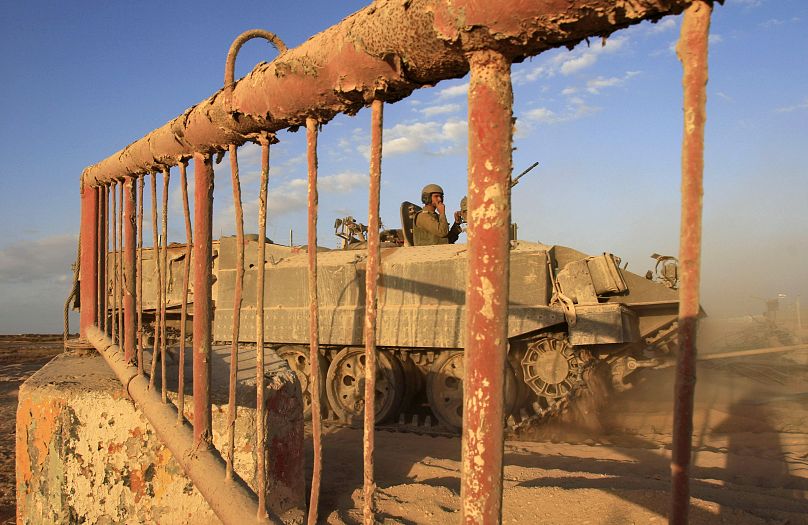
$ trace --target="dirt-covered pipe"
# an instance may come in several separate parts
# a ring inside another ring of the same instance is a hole
[[[588,37],[604,36],[638,22],[681,12],[693,0],[503,0],[495,3],[472,0],[379,0],[268,63],[261,63],[234,86],[232,110],[222,89],[158,129],[82,172],[83,183],[92,186],[176,164],[196,152],[209,153],[226,150],[230,144],[241,144],[253,138],[255,133],[305,125],[307,116],[326,122],[339,113],[354,114],[375,99],[393,102],[404,98],[417,88],[431,86],[444,79],[463,77],[469,70],[467,53],[484,49],[497,51],[515,63],[553,47],[572,46]]]
[[[270,515],[267,521],[258,521],[258,502],[248,487],[239,479],[225,480],[225,462],[215,451],[206,447],[196,447],[192,431],[187,425],[177,424],[177,414],[171,405],[163,403],[159,394],[150,389],[145,376],[138,374],[137,368],[127,363],[124,358],[124,352],[94,325],[86,329],[87,339],[103,357],[123,385],[127,393],[151,424],[162,441],[209,504],[214,513],[226,524],[241,525],[256,523],[283,523],[278,517]]]

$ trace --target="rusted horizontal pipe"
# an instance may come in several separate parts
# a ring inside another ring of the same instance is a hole
[[[149,388],[148,382],[143,375],[139,375],[136,367],[126,363],[123,351],[95,326],[86,328],[87,339],[99,352],[124,386],[125,390],[151,424],[162,441],[209,504],[211,508],[224,524],[241,525],[259,522],[256,516],[258,507],[256,497],[240,479],[225,480],[225,463],[219,455],[207,447],[195,447],[192,429],[186,425],[178,425],[176,411],[172,406],[163,403],[159,394]],[[269,523],[282,523],[278,516],[269,515]]]
[[[233,87],[232,113],[222,89],[161,127],[97,164],[86,168],[82,175],[84,183],[91,186],[135,174],[157,171],[164,165],[172,166],[196,152],[211,153],[253,139],[255,133],[305,125],[306,117],[313,117],[323,124],[339,113],[354,114],[375,99],[393,102],[404,98],[417,88],[433,85],[442,80],[463,77],[469,69],[466,53],[483,49],[495,50],[514,63],[554,47],[571,46],[588,37],[608,34],[644,20],[680,13],[693,0],[635,0],[631,2],[614,2],[610,0],[571,0],[563,2],[538,2],[534,0],[504,0],[497,2],[480,2],[476,0],[414,0],[406,2],[376,2],[283,54],[270,63],[261,63]]]

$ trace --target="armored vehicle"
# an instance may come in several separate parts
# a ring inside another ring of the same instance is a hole
[[[511,241],[508,331],[509,349],[506,370],[506,411],[513,426],[528,425],[560,410],[579,391],[586,388],[590,370],[608,371],[615,389],[629,388],[631,373],[640,368],[657,366],[672,349],[678,305],[675,262],[667,258],[655,274],[640,276],[620,267],[620,259],[609,253],[591,256],[564,246],[549,246],[533,242]],[[378,288],[377,363],[376,422],[411,420],[453,431],[461,427],[467,245],[461,244],[415,247],[402,245],[402,234],[389,230],[382,248]],[[365,276],[367,253],[363,248],[363,226],[347,217],[336,224],[344,248],[337,250],[318,249],[321,393],[330,417],[345,421],[360,420],[363,409]],[[307,248],[266,244],[264,311],[265,341],[290,363],[301,379],[306,406],[310,411],[309,318]],[[224,237],[214,243],[214,340],[225,342],[232,339],[233,293],[236,271],[236,237]],[[245,270],[240,337],[247,343],[255,341],[257,262],[257,237],[245,240]],[[168,249],[168,321],[178,322],[182,294],[184,246],[174,245]],[[153,312],[156,305],[153,252],[144,253],[144,308]]]

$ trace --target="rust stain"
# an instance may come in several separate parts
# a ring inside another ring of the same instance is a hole
[[[167,467],[172,458],[171,453],[167,447],[163,447],[157,452],[154,463],[155,473],[152,481],[155,499],[160,500],[167,492],[170,488],[175,476],[173,476]]]
[[[17,428],[16,435],[16,464],[18,491],[22,485],[27,485],[32,478],[31,458],[29,452],[29,437],[28,430],[31,426],[32,422],[31,403],[30,399],[21,396],[16,419]]]
[[[146,486],[146,482],[144,478],[144,474],[142,469],[138,469],[130,472],[129,477],[129,488],[135,494],[134,499],[135,503],[138,503],[145,493]]]
[[[41,466],[45,461],[48,455],[49,449],[49,445],[58,429],[59,424],[58,419],[65,404],[64,400],[52,400],[44,403],[31,405],[31,420],[36,422],[31,425],[34,429],[32,442],[29,443],[34,446],[37,451],[37,466]]]

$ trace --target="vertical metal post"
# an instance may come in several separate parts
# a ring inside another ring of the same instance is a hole
[[[106,235],[104,224],[106,213],[106,190],[104,186],[96,188],[98,203],[98,207],[96,247],[97,274],[96,317],[96,324],[100,329],[104,326],[106,315],[105,311],[106,307],[106,274],[105,270],[106,252]]]
[[[136,287],[136,223],[136,206],[135,181],[134,177],[127,177],[123,183],[124,197],[124,277],[123,282],[124,338],[124,358],[127,363],[131,363],[135,359],[136,311],[137,292]]]
[[[160,261],[160,244],[158,230],[157,191],[157,173],[153,171],[151,181],[151,215],[153,243],[152,253],[154,264],[154,271],[157,275],[157,286],[155,292],[155,301],[156,305],[154,319],[153,346],[150,371],[149,385],[152,389],[156,381],[157,365],[161,348],[161,317],[160,313],[162,309],[162,275]]]
[[[262,167],[259,195],[258,240],[256,307],[256,422],[257,468],[258,518],[263,520],[266,516],[266,476],[267,472],[266,459],[265,426],[264,336],[264,300],[265,278],[265,250],[267,207],[267,198],[269,167],[269,153],[270,139],[265,133],[260,139],[262,151],[261,155]]]
[[[137,213],[137,245],[138,249],[137,268],[137,288],[136,292],[137,306],[137,330],[138,334],[137,359],[137,365],[138,373],[142,375],[144,370],[143,355],[143,297],[142,293],[143,277],[143,217],[144,175],[138,176],[137,204],[138,208]]]
[[[125,348],[124,319],[124,283],[123,279],[124,275],[123,268],[124,259],[123,246],[124,241],[123,236],[124,200],[124,181],[120,180],[118,187],[118,196],[117,239],[118,243],[116,249],[117,259],[116,276],[117,274],[118,290],[117,298],[118,304],[118,334],[119,338],[118,343],[121,348]]]
[[[170,172],[168,167],[164,167],[162,171],[163,177],[162,210],[161,219],[162,219],[161,228],[162,247],[159,260],[161,280],[159,292],[161,296],[160,303],[160,324],[161,330],[160,334],[161,346],[160,352],[161,362],[161,398],[164,403],[167,403],[167,377],[166,362],[167,342],[166,319],[167,297],[167,291],[169,278],[168,271],[168,232],[167,228],[168,224],[168,199]]]
[[[110,217],[109,203],[111,186],[105,185],[103,194],[104,204],[103,223],[102,227],[103,231],[103,255],[101,258],[101,266],[103,269],[103,275],[104,279],[102,295],[103,299],[103,306],[102,310],[103,322],[103,330],[107,335],[111,335],[111,316],[106,312],[112,308],[109,299],[109,291],[111,288],[108,259],[110,251],[109,248],[110,239],[109,232],[109,215]]]
[[[704,125],[706,118],[706,85],[708,77],[708,38],[712,6],[710,2],[696,0],[684,13],[680,38],[676,49],[683,66],[684,114],[684,131],[682,149],[682,191],[680,249],[679,259],[682,276],[681,278],[678,327],[679,349],[675,387],[672,459],[671,465],[672,485],[672,505],[670,524],[687,524],[689,507],[689,470],[691,455],[693,404],[695,386],[696,340],[699,305],[703,178]]]
[[[238,363],[238,344],[240,333],[240,321],[244,274],[244,228],[242,199],[238,164],[237,145],[229,145],[229,152],[234,208],[234,218],[236,229],[236,269],[234,295],[232,329],[232,338],[230,358],[228,417],[228,444],[225,456],[226,462],[226,478],[231,480],[233,473],[233,467],[235,443],[235,427],[237,414],[236,397],[236,387]]]
[[[184,419],[185,362],[186,338],[186,329],[188,304],[188,295],[190,279],[190,272],[193,242],[191,224],[188,193],[187,182],[187,160],[180,160],[181,184],[186,235],[186,246],[183,277],[183,290],[181,310],[181,321],[179,351],[178,384],[177,417],[178,423],[182,423]]]
[[[317,152],[318,122],[313,118],[306,118],[307,138],[308,184],[307,196],[308,200],[308,225],[307,229],[309,301],[310,379],[311,410],[313,455],[311,488],[308,517],[308,525],[315,525],[317,522],[322,465],[322,444],[320,384],[319,347],[319,306],[317,286],[317,240],[318,194],[317,186],[318,166]]]
[[[383,101],[374,99],[371,106],[371,136],[369,182],[368,229],[368,249],[366,267],[366,297],[364,331],[365,347],[364,424],[364,497],[363,516],[365,525],[375,524],[375,507],[374,503],[375,491],[374,466],[375,431],[375,391],[377,367],[376,360],[377,285],[378,281],[380,252],[379,236],[380,222],[379,216],[382,149]]]
[[[196,445],[210,445],[212,437],[210,393],[211,373],[212,273],[212,215],[214,176],[211,158],[208,154],[194,153],[194,229],[196,233],[196,241],[193,246],[194,286],[193,347],[193,399],[194,403],[193,418],[194,436]]]
[[[117,183],[113,183],[110,188],[110,196],[112,203],[112,209],[111,213],[112,223],[112,269],[111,267],[112,291],[111,332],[112,331],[111,339],[119,345],[118,334],[119,327],[118,322],[118,309],[119,303],[118,274],[117,270],[118,264],[117,239],[117,220],[118,216],[117,209]]]
[[[81,255],[79,260],[81,277],[80,294],[81,300],[80,323],[80,337],[86,337],[86,329],[96,322],[98,314],[98,305],[97,301],[98,293],[98,232],[99,204],[98,193],[95,188],[84,186],[81,190],[81,219],[80,242]]]
[[[468,98],[469,123],[468,160],[468,207],[470,214],[468,234],[468,263],[464,368],[464,399],[462,445],[462,522],[467,523],[497,523],[501,521],[502,487],[504,371],[507,349],[507,318],[509,275],[510,186],[512,139],[512,91],[509,60],[493,50],[477,51],[469,55],[471,76]]]

